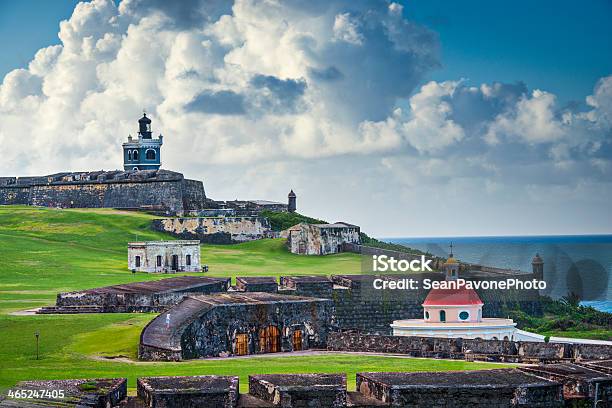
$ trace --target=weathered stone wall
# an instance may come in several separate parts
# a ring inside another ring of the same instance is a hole
[[[152,227],[156,231],[164,232],[183,239],[197,239],[206,243],[227,244],[243,242],[270,237],[272,232],[270,224],[266,218],[260,217],[189,217],[185,218],[166,218],[153,220]]]
[[[394,407],[412,408],[423,407],[441,407],[450,408],[479,407],[483,408],[498,407],[564,407],[560,384],[542,379],[516,370],[485,370],[469,372],[447,373],[357,373],[356,388],[363,394],[373,397]]]
[[[106,379],[80,379],[25,381],[18,383],[12,390],[27,394],[31,391],[31,396],[24,398],[13,398],[9,397],[5,399],[3,395],[0,395],[0,407],[38,408],[43,407],[76,407],[80,408],[91,407],[117,407],[127,398],[127,378],[116,378]]]
[[[319,348],[325,348],[329,331],[334,330],[333,306],[331,301],[313,299],[307,302],[300,302],[282,301],[275,303],[218,305],[201,315],[184,329],[181,338],[182,358],[187,359],[206,357],[214,357],[231,354],[237,354],[237,334],[248,334],[248,354],[259,353],[261,349],[259,334],[259,330],[271,326],[277,327],[280,332],[280,351],[293,351],[292,337],[296,328],[302,331],[302,349]]]
[[[474,407],[485,408],[536,407],[543,408],[611,406],[612,377],[604,373],[571,364],[554,364],[535,366],[523,366],[516,369],[501,369],[441,372],[369,372],[356,374],[356,392],[346,391],[346,376],[342,374],[266,374],[249,376],[249,394],[239,394],[239,377],[225,376],[146,377],[137,379],[137,396],[127,396],[127,379],[26,381],[18,383],[12,390],[65,390],[65,398],[15,399],[0,394],[0,407],[34,407],[59,405],[69,407],[118,407],[183,408],[204,407],[208,408],[267,407],[296,408],[334,408],[349,407],[372,408],[381,406],[403,408],[455,408]]]
[[[574,364],[563,363],[559,364],[531,365],[520,367],[522,371],[553,381],[563,383],[563,393],[566,400],[574,400],[580,403],[586,402],[589,406],[603,406],[608,407],[612,401],[612,377],[594,369]],[[597,404],[593,403],[597,400]]]
[[[339,351],[357,351],[400,354],[405,354],[415,357],[424,357],[478,360],[534,363],[543,362],[581,360],[585,354],[595,359],[612,359],[612,346],[584,344],[524,342],[496,340],[468,339],[450,339],[427,337],[372,335],[355,332],[334,332],[329,334],[327,341],[328,350]]]
[[[334,301],[339,328],[354,329],[366,332],[382,334],[391,334],[390,324],[395,320],[423,318],[423,311],[422,304],[428,294],[428,290],[377,290],[373,288],[373,280],[377,277],[370,275],[334,275],[330,278],[336,285],[335,289],[329,294]],[[537,291],[498,290],[478,290],[479,295],[485,304],[483,308],[483,317],[498,317],[503,315],[504,306],[519,305],[522,309],[537,314],[542,312]],[[420,274],[421,277],[436,280],[442,279],[439,273]],[[322,292],[317,296],[325,296]]]
[[[95,305],[103,308],[103,312],[122,313],[145,312],[160,312],[180,302],[186,295],[195,294],[195,292],[177,292],[175,293],[153,294],[140,294],[136,293],[128,294],[86,294],[76,297],[65,294],[58,294],[56,305],[60,307],[71,306],[90,306]]]
[[[337,324],[341,329],[352,329],[375,334],[391,334],[392,330],[390,324],[395,320],[423,318],[423,309],[421,305],[429,292],[425,290],[374,290],[372,283],[376,276],[370,275],[332,275],[331,279],[324,276],[281,276],[278,293],[292,295],[333,299]],[[533,313],[541,313],[538,291],[492,290],[480,290],[479,294],[485,303],[483,310],[483,317],[501,317],[504,305],[519,304],[523,310],[529,310]],[[442,276],[437,273],[421,274],[421,277],[440,280]],[[267,287],[261,286],[258,291],[268,291]]]
[[[229,284],[229,280],[220,279],[217,281],[213,281],[203,284],[161,293],[150,293],[143,291],[125,292],[101,290],[93,290],[87,291],[58,293],[56,301],[56,306],[60,307],[73,306],[93,306],[100,307],[105,312],[123,313],[124,312],[160,312],[178,303],[185,297],[189,295],[218,293],[227,291]]]
[[[137,378],[137,394],[147,407],[166,408],[201,407],[222,408],[233,408],[237,406],[239,393],[239,378],[227,376],[192,376],[188,377],[153,377]]]
[[[325,255],[343,252],[346,244],[360,244],[360,227],[345,224],[312,224],[300,223],[283,232],[280,236],[287,237],[287,245],[291,253],[306,255]]]
[[[85,184],[43,185],[31,187],[30,200],[30,205],[50,207],[73,208],[135,208],[167,210],[173,212],[179,212],[183,210],[182,181],[155,181],[153,182],[141,182]]]
[[[574,345],[574,356],[578,361],[601,360],[605,360],[612,359],[612,348],[608,346],[604,345],[594,344],[581,344],[579,345]]]
[[[26,205],[30,204],[30,187],[6,186],[7,187],[0,186],[0,205]]]
[[[299,374],[295,375],[287,374],[260,375],[249,376],[249,394],[253,396],[276,406],[289,408],[298,407],[313,407],[338,408],[347,406],[346,376],[342,374]]]
[[[276,293],[278,290],[278,283],[274,277],[236,277],[236,289],[241,291],[250,292],[261,292]]]
[[[127,208],[160,210],[179,213],[188,210],[202,208],[206,198],[202,182],[184,179],[182,174],[163,170],[158,171],[104,172],[80,173],[65,173],[43,177],[14,179],[6,178],[0,186],[0,205],[18,204],[50,207],[73,208]]]
[[[188,179],[184,179],[182,185],[183,211],[193,211],[201,209],[205,207],[204,204],[207,200],[204,187],[202,181]]]

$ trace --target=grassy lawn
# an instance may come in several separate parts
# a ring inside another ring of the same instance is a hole
[[[248,374],[259,373],[316,372],[343,372],[348,374],[349,387],[354,387],[354,373],[360,371],[428,371],[497,368],[501,365],[363,355],[327,355],[235,358],[222,360],[200,360],[176,363],[126,362],[136,356],[139,335],[144,325],[155,316],[151,314],[103,314],[60,316],[10,316],[12,311],[53,304],[57,292],[83,289],[107,285],[165,278],[169,275],[133,274],[127,270],[127,241],[172,239],[149,229],[151,215],[111,210],[61,210],[14,206],[0,207],[0,389],[6,389],[20,380],[105,377],[128,377],[133,388],[137,376],[155,375],[240,374],[242,391],[246,389]],[[307,257],[290,254],[284,249],[284,240],[263,240],[238,245],[226,246],[203,245],[202,262],[210,266],[209,276],[326,274],[360,273],[360,258],[354,254],[341,254],[323,257]],[[36,360],[34,334],[40,332],[41,360]]]
[[[89,378],[98,377],[127,377],[131,388],[135,387],[136,378],[140,376],[159,375],[202,375],[211,374],[240,376],[241,390],[245,392],[248,386],[248,375],[259,373],[347,373],[350,388],[354,389],[355,373],[362,371],[435,371],[464,370],[506,367],[510,365],[457,361],[435,360],[363,355],[339,354],[329,355],[260,357],[201,360],[173,363],[127,362],[108,359],[114,357],[135,357],[140,330],[154,314],[100,314],[96,315],[55,316],[4,316],[0,321],[3,345],[0,351],[0,389],[5,389],[22,380],[33,379]],[[40,360],[36,360],[35,331],[40,331]]]
[[[61,210],[14,206],[0,207],[0,256],[3,261],[0,271],[0,312],[22,309],[54,303],[57,292],[131,282],[165,278],[169,275],[154,275],[143,273],[132,274],[127,268],[127,241],[169,239],[167,235],[150,230],[149,225],[153,216],[141,213],[116,211],[109,209],[83,210]],[[283,239],[256,241],[232,246],[202,245],[202,262],[210,266],[208,276],[273,275],[271,276],[307,274],[360,273],[360,258],[354,254],[341,254],[324,257],[306,257],[292,254],[286,251]]]
[[[493,367],[489,364],[369,356],[335,355],[241,358],[222,360],[204,360],[175,363],[152,363],[117,361],[114,357],[135,359],[140,331],[154,314],[102,314],[63,316],[13,316],[9,312],[54,303],[57,292],[82,289],[113,284],[164,278],[169,275],[133,274],[126,269],[127,241],[169,239],[166,235],[149,230],[151,215],[110,210],[58,210],[16,206],[0,208],[0,257],[2,261],[0,272],[0,389],[6,389],[20,380],[105,377],[128,377],[133,388],[137,376],[216,374],[240,375],[242,391],[246,390],[248,374],[257,373],[318,372],[346,372],[353,388],[355,371],[412,370],[454,370]],[[202,261],[210,266],[209,275],[222,276],[360,273],[360,258],[352,253],[323,257],[304,257],[287,253],[282,240],[263,240],[232,246],[202,246]],[[40,360],[36,360],[35,336],[40,331]]]

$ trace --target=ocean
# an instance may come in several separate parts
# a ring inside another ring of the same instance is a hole
[[[578,294],[582,300],[582,303],[603,311],[612,312],[612,280],[610,276],[612,269],[612,235],[581,235],[577,236],[505,236],[483,237],[389,238],[381,238],[385,241],[403,245],[439,256],[448,256],[449,246],[452,242],[455,257],[464,262],[475,263],[491,266],[531,271],[531,261],[537,252],[544,260],[544,279],[547,283],[546,294],[556,298],[564,296],[571,292]]]

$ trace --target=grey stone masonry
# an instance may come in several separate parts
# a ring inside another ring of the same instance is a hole
[[[391,406],[404,408],[429,407],[459,408],[470,407],[484,408],[523,407],[527,408],[564,407],[561,384],[527,374],[515,369],[450,372],[378,373],[357,373],[356,389],[363,394],[368,395],[387,403]]]
[[[223,217],[200,217],[166,218],[153,220],[152,227],[154,230],[170,234],[181,239],[197,239],[204,243],[223,244],[231,244],[273,237],[273,233],[269,222],[267,218],[259,217],[236,217],[227,216]]]
[[[287,245],[290,251],[295,254],[308,255],[326,255],[344,252],[347,244],[360,244],[360,227],[342,222],[338,222],[333,224],[311,224],[301,223],[289,228],[281,234],[287,238]]]
[[[0,407],[30,408],[56,406],[68,407],[183,408],[276,408],[368,408],[383,407],[406,408],[461,408],[465,407],[488,408],[516,407],[533,408],[610,406],[609,384],[612,376],[588,368],[565,365],[527,366],[519,368],[466,371],[432,372],[373,372],[356,374],[356,392],[347,392],[345,374],[265,374],[249,376],[249,394],[239,394],[239,380],[237,376],[148,377],[137,379],[137,396],[127,397],[127,381],[122,379],[30,381],[17,384],[0,397]],[[41,397],[30,398],[8,397],[9,393],[17,390],[25,391],[46,390],[64,390],[65,394],[61,399]]]
[[[601,359],[599,360],[583,362],[579,362],[577,363],[586,367],[608,374],[612,374],[612,360]]]
[[[260,353],[300,350],[315,348],[325,348],[328,333],[335,328],[332,304],[331,300],[257,292],[232,292],[224,294],[189,296],[180,303],[151,321],[142,332],[138,358],[145,360],[172,360]]]
[[[146,377],[137,379],[137,396],[144,401],[147,407],[156,408],[196,408],[200,407],[213,408],[235,408],[238,402],[239,392],[239,378],[235,376],[191,376],[187,377]]]
[[[599,401],[597,406],[607,406],[612,405],[612,377],[594,369],[566,363],[567,364],[549,364],[543,365],[519,367],[522,371],[530,373],[546,379],[563,383],[563,394],[566,401],[576,400],[577,401],[582,401],[586,400],[592,402]]]
[[[278,283],[275,277],[236,277],[236,289],[241,291],[254,292],[265,292],[274,293],[278,291]]]
[[[42,314],[58,313],[103,312],[121,313],[130,312],[160,312],[178,303],[188,294],[202,294],[224,292],[229,288],[230,278],[220,278],[193,276],[182,276],[154,281],[137,282],[98,288],[81,291],[61,293],[57,295],[56,306],[43,308],[38,312]]]
[[[589,344],[552,343],[474,339],[452,339],[428,337],[379,335],[367,334],[351,331],[329,333],[327,340],[327,349],[334,351],[371,352],[380,353],[404,354],[417,357],[463,359],[474,361],[507,362],[518,363],[557,363],[581,361],[580,356],[584,348],[589,349],[593,346]],[[604,360],[612,358],[612,346],[600,345],[599,350],[599,359]]]
[[[60,173],[37,177],[5,177],[0,180],[0,205],[14,205],[19,204],[49,207],[72,208],[117,208],[151,210],[180,214],[184,212],[204,208],[207,200],[202,182],[185,179],[181,173],[165,170],[79,172]]]
[[[123,378],[113,379],[82,379],[27,381],[21,382],[9,389],[6,396],[0,397],[0,407],[40,408],[45,407],[77,407],[81,408],[90,407],[117,407],[127,396],[127,379]],[[8,396],[12,391],[13,397]]]
[[[347,406],[346,374],[273,374],[271,375],[259,375],[249,376],[249,394],[270,403],[276,407],[288,408],[297,407],[317,407],[334,408]]]

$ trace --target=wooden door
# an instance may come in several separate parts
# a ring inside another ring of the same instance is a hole
[[[279,352],[281,351],[280,342],[281,344],[280,337],[280,330],[275,326],[270,326],[269,325],[268,330],[269,352],[272,353]]]
[[[280,344],[280,331],[276,326],[272,326],[272,325],[265,328],[259,329],[259,351],[262,353],[272,353],[281,351]]]
[[[246,334],[237,334],[236,339],[236,355],[247,355],[248,353],[248,335]]]
[[[293,351],[301,351],[302,349],[302,333],[301,329],[296,329],[293,334],[292,341],[293,347]]]

